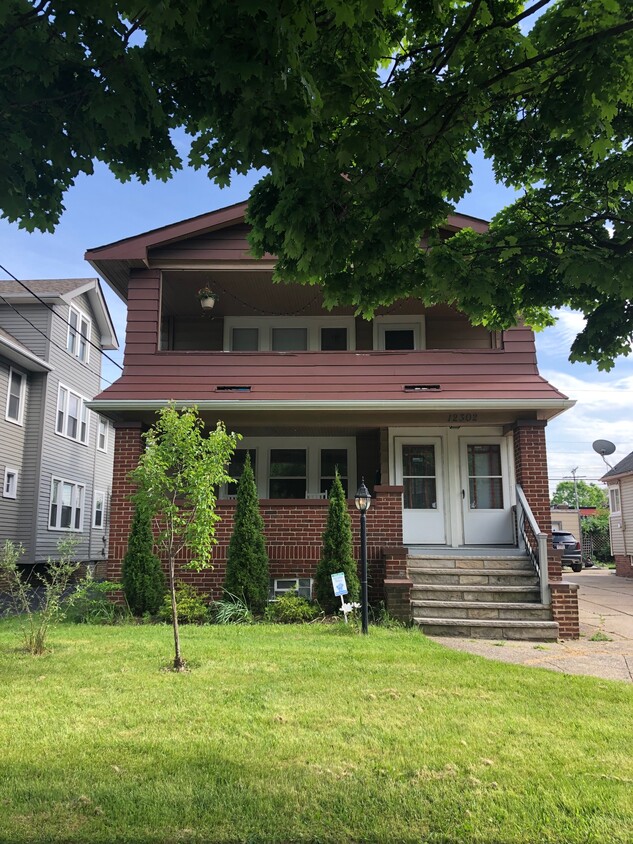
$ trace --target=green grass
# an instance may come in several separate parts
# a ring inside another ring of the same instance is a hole
[[[371,629],[368,639],[321,625],[187,628],[182,630],[183,652],[193,669],[184,675],[162,670],[170,659],[170,628],[61,626],[52,633],[50,654],[34,658],[19,652],[15,621],[0,622],[0,840],[4,842],[431,842],[630,842],[633,827],[632,686],[501,664],[442,648],[414,631]]]

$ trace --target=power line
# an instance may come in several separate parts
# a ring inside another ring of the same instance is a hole
[[[94,343],[78,329],[74,328],[71,324],[48,303],[32,290],[23,282],[1,264],[0,269],[8,275],[31,295],[47,308],[55,316],[63,322],[68,327],[72,328],[85,340],[87,344],[93,348],[122,371],[123,367],[115,360],[106,353],[101,347]],[[5,302],[8,301],[2,297]]]

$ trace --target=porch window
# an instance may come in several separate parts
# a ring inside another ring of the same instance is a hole
[[[307,328],[297,327],[285,327],[281,328],[272,328],[272,351],[306,351],[308,347],[308,333]]]
[[[403,449],[403,503],[404,509],[420,510],[437,508],[436,477],[435,449],[432,444],[404,444]]]
[[[297,499],[306,497],[307,483],[307,462],[305,449],[270,449],[269,498],[286,499]]]
[[[322,351],[346,351],[348,347],[347,327],[341,326],[339,327],[322,327],[320,331],[320,346]]]
[[[229,465],[228,474],[236,480],[227,484],[226,492],[229,497],[233,497],[237,495],[237,491],[238,483],[242,475],[247,455],[249,453],[251,465],[254,475],[256,470],[256,449],[252,448],[250,449],[235,449]]]
[[[335,474],[337,470],[345,493],[345,497],[348,498],[348,453],[346,449],[328,449],[320,450],[320,492],[329,494],[334,480]]]
[[[236,327],[232,329],[231,340],[231,347],[233,351],[257,351],[259,347],[259,329],[256,327]]]
[[[468,444],[469,503],[471,509],[503,509],[501,450],[499,444]]]

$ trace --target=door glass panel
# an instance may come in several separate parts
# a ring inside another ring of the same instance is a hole
[[[467,448],[468,458],[469,486],[469,505],[471,509],[504,509],[500,446],[496,444],[468,444]]]
[[[403,467],[404,509],[437,509],[436,473],[435,464],[435,449],[433,445],[418,445],[411,444],[402,446]]]

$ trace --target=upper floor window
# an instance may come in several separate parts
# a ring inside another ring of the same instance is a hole
[[[424,317],[407,315],[384,315],[374,317],[374,348],[379,350],[392,351],[404,351],[421,349],[425,348]]]
[[[288,317],[275,319],[256,317],[225,317],[224,349],[231,351],[270,351],[283,352],[306,351],[345,351],[354,349],[354,317],[309,317]]]
[[[83,313],[72,305],[69,310],[67,345],[67,349],[70,354],[78,358],[82,362],[87,363],[89,359],[89,344],[91,328],[91,320]]]
[[[84,485],[58,478],[53,478],[51,484],[51,490],[49,520],[49,529],[64,530],[79,532],[83,530],[83,518],[85,489]]]
[[[18,472],[14,469],[7,467],[6,466],[5,471],[3,489],[3,498],[15,499],[17,495]]]
[[[99,451],[107,452],[108,429],[108,425],[107,421],[103,417],[99,417],[98,430],[97,443],[97,447]]]
[[[66,387],[60,384],[59,388],[56,421],[56,433],[84,444],[88,444],[88,411],[83,398]]]
[[[609,496],[610,510],[611,514],[620,513],[621,511],[620,491],[619,487],[614,486],[609,488]]]
[[[19,425],[23,425],[23,418],[25,398],[26,379],[25,375],[11,367],[9,370],[9,381],[6,408],[6,419]]]

